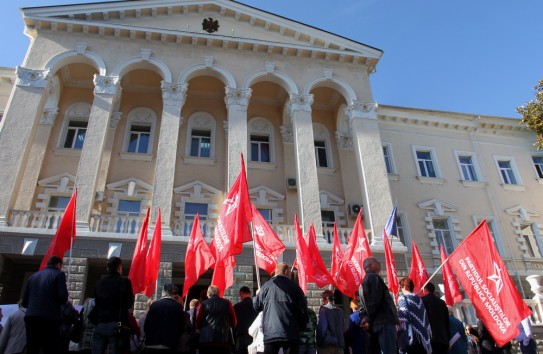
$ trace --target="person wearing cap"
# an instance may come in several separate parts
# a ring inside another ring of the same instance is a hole
[[[318,354],[343,354],[345,345],[344,336],[345,329],[343,315],[343,311],[334,305],[334,292],[330,290],[327,290],[322,293],[322,305],[319,310],[319,316],[317,328],[317,336]]]
[[[178,292],[178,287],[173,284],[169,283],[164,285],[161,299],[152,303],[147,314],[144,325],[146,353],[155,353],[174,354],[178,352],[181,336],[186,327],[186,316],[182,306],[177,300]]]

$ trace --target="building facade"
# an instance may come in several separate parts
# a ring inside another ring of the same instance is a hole
[[[0,303],[16,303],[26,278],[38,267],[73,190],[77,187],[77,239],[72,251],[70,291],[76,303],[91,295],[95,282],[104,271],[106,258],[114,254],[124,258],[126,274],[143,217],[150,207],[153,229],[157,210],[161,209],[163,237],[160,282],[183,283],[185,251],[194,217],[199,212],[204,234],[209,242],[219,210],[227,190],[240,171],[240,154],[245,155],[251,199],[288,247],[282,258],[289,263],[294,260],[293,218],[298,214],[304,231],[315,224],[324,261],[330,261],[331,229],[335,221],[345,244],[359,209],[363,211],[365,227],[375,256],[384,259],[381,231],[395,203],[398,207],[398,237],[392,239],[399,275],[408,274],[411,242],[416,241],[430,272],[439,266],[439,244],[443,244],[449,253],[483,220],[487,220],[497,246],[525,298],[533,297],[525,277],[543,274],[543,247],[540,199],[543,180],[543,156],[533,148],[534,136],[516,119],[378,105],[373,98],[369,79],[383,53],[378,49],[232,1],[222,0],[146,0],[29,8],[22,11],[30,44],[25,60],[14,72],[2,68],[2,92],[9,90],[0,128],[0,251]],[[234,286],[226,295],[234,295],[242,284],[257,288],[251,244],[238,257]],[[205,274],[189,296],[210,284],[211,274]]]

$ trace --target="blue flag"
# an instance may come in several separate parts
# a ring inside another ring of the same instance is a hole
[[[385,230],[388,236],[389,235],[398,237],[397,236],[396,216],[397,210],[397,205],[395,204],[385,226]]]

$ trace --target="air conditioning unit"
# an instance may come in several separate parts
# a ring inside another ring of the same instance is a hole
[[[295,178],[287,178],[286,181],[286,186],[288,190],[296,190],[297,188],[297,182]]]
[[[363,205],[361,204],[349,204],[349,215],[352,217],[357,217],[361,211],[363,215]]]

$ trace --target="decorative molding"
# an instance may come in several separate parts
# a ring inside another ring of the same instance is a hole
[[[226,96],[225,97],[225,102],[228,109],[232,105],[244,106],[248,106],[250,97],[252,93],[252,89],[240,89],[232,88],[227,86],[225,89]]]
[[[162,95],[163,101],[165,105],[172,106],[177,106],[177,105],[181,106],[184,104],[186,97],[186,93],[188,89],[188,83],[181,84],[169,83],[165,81],[161,82]]]
[[[206,68],[210,68],[213,67],[214,61],[214,57],[212,56],[204,56],[204,65]]]
[[[333,76],[333,69],[328,68],[324,68],[323,71],[324,76],[327,80],[331,80]]]
[[[286,144],[293,144],[294,142],[294,137],[292,127],[280,126],[280,131],[282,138],[283,143]]]
[[[122,112],[112,112],[112,114],[110,120],[110,128],[114,129],[117,128],[119,122],[122,118]]]
[[[91,106],[89,103],[83,102],[79,102],[70,106],[66,113],[66,117],[71,120],[75,119],[76,120],[85,120],[85,121],[89,119],[91,110]]]
[[[50,70],[38,70],[28,69],[17,65],[16,70],[16,86],[25,87],[31,87],[44,88],[48,87],[49,83],[49,76]]]
[[[276,66],[277,65],[273,62],[265,62],[266,72],[269,74],[273,74],[275,70]]]
[[[353,120],[358,118],[361,119],[377,119],[377,114],[378,104],[373,101],[361,101],[351,100],[348,105],[344,110],[345,119],[346,119],[350,128]]]
[[[95,86],[94,90],[94,94],[100,94],[115,95],[119,93],[120,89],[120,77],[116,76],[109,76],[95,75],[93,80]]]
[[[140,49],[141,59],[144,61],[149,61],[152,53],[152,50],[147,48],[142,48]]]
[[[300,111],[311,112],[311,105],[313,104],[314,98],[313,94],[306,95],[290,93],[290,98],[287,105],[287,111],[290,117],[292,118],[295,111]]]
[[[59,112],[58,106],[53,108],[46,108],[44,111],[40,120],[40,124],[45,125],[53,125]]]
[[[87,47],[88,47],[87,43],[83,42],[76,42],[75,51],[76,51],[78,55],[84,55],[87,51]]]

